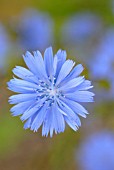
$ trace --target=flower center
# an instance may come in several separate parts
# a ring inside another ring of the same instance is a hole
[[[49,95],[51,96],[55,96],[57,92],[57,90],[55,89],[51,89],[53,90],[49,90]]]
[[[37,101],[39,99],[43,99],[45,96],[47,98],[46,101],[50,101],[51,104],[54,103],[55,99],[56,101],[58,97],[59,99],[60,96],[64,96],[60,90],[59,91],[58,87],[55,86],[55,78],[52,79],[54,80],[48,79],[50,80],[50,84],[46,84],[46,83],[40,80],[39,81],[39,86],[38,84],[39,87],[40,88],[35,91],[38,93]]]

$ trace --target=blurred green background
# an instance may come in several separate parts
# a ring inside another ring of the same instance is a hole
[[[4,0],[0,0],[0,21],[6,28],[10,35],[11,41],[13,42],[12,49],[8,55],[7,65],[8,63],[7,73],[4,74],[0,73],[0,170],[65,170],[72,170],[79,169],[78,164],[76,160],[75,155],[80,145],[80,142],[83,141],[86,136],[102,129],[108,129],[114,131],[114,101],[112,100],[97,102],[90,104],[86,105],[88,109],[91,114],[85,119],[81,119],[82,121],[82,126],[77,132],[73,132],[68,126],[63,134],[55,135],[52,139],[48,138],[41,137],[41,128],[38,133],[34,133],[29,130],[23,130],[23,124],[18,117],[12,117],[9,110],[11,106],[8,103],[8,98],[12,93],[7,90],[7,86],[6,82],[12,77],[11,69],[17,65],[25,65],[21,57],[19,58],[22,54],[18,49],[13,50],[13,45],[15,44],[16,34],[12,29],[11,24],[15,17],[19,17],[22,12],[23,11],[28,8],[33,8],[37,10],[49,13],[52,18],[54,22],[54,45],[53,43],[54,52],[60,48],[65,48],[65,46],[61,43],[60,38],[60,31],[63,24],[67,19],[70,16],[76,13],[86,11],[94,12],[96,14],[100,15],[103,21],[105,26],[109,26],[114,25],[114,15],[111,3],[111,1],[107,0],[65,0],[61,1],[61,0],[56,1],[50,0],[10,0],[12,1]],[[76,55],[72,57],[72,55],[68,49],[64,49],[68,52],[68,57],[77,61]],[[89,79],[88,72],[88,68],[85,68],[84,72]]]

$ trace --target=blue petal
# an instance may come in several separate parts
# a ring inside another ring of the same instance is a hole
[[[50,127],[52,120],[52,114],[51,109],[50,107],[47,111],[46,116],[43,123],[42,132],[42,136],[46,136],[47,138],[50,128]]]
[[[70,89],[75,87],[82,83],[85,79],[84,80],[84,76],[82,77],[75,78],[69,81],[70,82],[66,82],[66,84],[65,84],[58,89],[62,90],[64,92],[65,92]]]
[[[36,63],[36,61],[32,54],[31,53],[27,51],[25,55],[26,56],[23,56],[25,62],[27,66],[30,70],[31,72],[35,74],[35,76],[36,76],[40,79],[44,81],[47,80],[45,77],[46,76],[45,71],[44,73],[42,69],[38,69],[40,68],[36,65],[39,63]]]
[[[66,60],[66,56],[67,56],[66,52],[67,51],[59,50],[55,56],[54,59],[54,65],[53,63],[54,70],[54,74],[56,78],[57,78],[62,66]]]
[[[82,125],[81,124],[81,123],[79,118],[69,106],[64,103],[65,102],[60,101],[60,103],[63,105],[60,105],[60,109],[67,114],[66,118],[67,116],[70,120],[71,119],[76,123],[77,127]]]
[[[87,110],[82,106],[78,103],[73,101],[66,98],[63,98],[62,96],[62,101],[64,101],[75,113],[85,118],[86,118],[86,114],[88,114]]]
[[[13,79],[12,79],[7,83],[10,85],[18,86],[23,87],[25,87],[33,89],[43,89],[38,85],[40,84],[37,84],[23,80],[15,78]]]
[[[48,108],[49,103],[47,103],[44,105],[43,106],[39,112],[37,114],[34,120],[31,125],[31,130],[35,130],[33,131],[36,132],[42,124],[46,115],[47,111],[47,106]]]
[[[52,47],[50,47],[46,49],[44,53],[44,61],[47,74],[49,77],[52,77],[53,73],[53,54]]]
[[[43,58],[40,52],[38,50],[33,52],[34,54],[35,61],[38,67],[40,67],[40,68],[45,75],[46,77],[46,72],[44,63]]]
[[[37,71],[35,65],[35,61],[33,55],[29,52],[27,51],[25,55],[25,57],[23,54],[23,58],[27,66],[30,70],[32,73],[37,74]]]
[[[25,87],[17,85],[12,84],[14,83],[8,82],[8,89],[10,89],[12,91],[19,93],[35,93],[36,91],[36,89],[32,88]]]
[[[51,121],[50,128],[50,137],[54,136],[53,135],[53,134],[55,127],[55,123],[54,125],[55,121],[54,123],[54,116],[52,111]]]
[[[23,102],[16,105],[11,108],[10,111],[11,111],[13,116],[17,116],[22,114],[29,108],[30,108],[34,101],[26,101],[28,102]]]
[[[26,110],[22,116],[21,115],[21,120],[24,121],[28,119],[28,118],[32,116],[37,112],[37,113],[42,109],[40,108],[45,107],[45,104],[44,104],[47,98],[45,97],[41,99],[40,98],[38,102],[34,103],[32,107],[34,108],[32,110],[32,108],[27,110],[27,112]]]
[[[39,51],[34,51],[34,57],[36,65],[37,70],[40,77],[40,79],[42,79],[46,81],[48,80],[47,74],[45,68],[44,62],[41,54]],[[49,58],[48,59],[49,61]]]
[[[13,95],[10,97],[9,98],[9,103],[11,104],[15,104],[21,102],[33,100],[37,99],[37,94],[16,94],[18,95]]]
[[[72,69],[74,65],[74,62],[72,60],[69,60],[65,61],[65,62],[62,67],[59,73],[56,84],[57,85],[69,74]]]
[[[66,82],[70,81],[70,80],[75,78],[81,74],[84,68],[83,67],[81,64],[78,64],[78,65],[73,68],[73,69],[69,74],[61,83],[61,85],[65,84]]]
[[[24,125],[24,129],[27,129],[31,127],[32,120],[31,116],[25,123]]]
[[[60,111],[59,112],[57,103],[54,103],[52,107],[53,117],[53,124],[55,128],[55,133],[57,133],[64,132],[65,128],[65,124],[64,117]]]
[[[87,91],[77,91],[73,93],[73,96],[72,93],[69,93],[65,94],[65,97],[70,98],[68,99],[73,100],[79,102],[93,102],[93,99],[94,93]]]
[[[37,83],[38,81],[38,79],[32,72],[25,68],[20,66],[15,66],[17,67],[13,69],[13,73],[20,78],[30,82]]]
[[[47,112],[47,114],[44,121],[42,129],[42,136],[48,136],[49,131],[50,133],[50,137],[54,136],[53,135],[54,129],[55,131],[55,133],[59,133],[64,131],[65,127],[65,123],[64,118],[60,111],[58,109],[57,105],[53,104],[53,105]]]
[[[84,69],[82,65],[80,64],[78,64],[78,65],[74,67],[74,68],[71,72],[67,78],[71,78],[72,79],[80,75]]]
[[[94,87],[91,85],[91,81],[87,80],[86,80],[75,89],[77,90],[88,90]]]
[[[68,117],[64,117],[65,120],[68,125],[75,131],[79,130],[78,129],[78,127],[74,120],[69,119]]]
[[[21,117],[20,119],[23,121],[24,121],[31,117],[36,113],[38,113],[38,112],[40,108],[38,107],[36,106],[38,105],[34,106],[24,112],[24,113]]]

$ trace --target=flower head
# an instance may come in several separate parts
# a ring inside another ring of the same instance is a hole
[[[6,65],[7,56],[9,49],[10,46],[9,43],[10,45],[9,41],[9,37],[6,30],[2,24],[0,22],[0,60],[1,58],[0,67],[1,71],[4,72],[6,68],[4,70],[5,63]]]
[[[23,67],[17,66],[13,69],[13,73],[21,79],[14,78],[8,82],[9,89],[13,91],[21,94],[14,95],[9,98],[9,102],[12,104],[18,104],[11,108],[12,115],[15,116],[21,115],[21,120],[26,122],[24,126],[25,129],[29,128],[34,131],[37,131],[42,124],[42,136],[48,136],[49,131],[51,138],[54,130],[56,134],[57,133],[64,132],[65,128],[65,121],[75,132],[81,124],[79,117],[79,115],[85,118],[88,113],[86,109],[77,102],[93,102],[93,98],[94,94],[92,92],[86,91],[93,87],[90,81],[85,80],[84,76],[79,76],[83,70],[83,66],[80,64],[74,67],[75,63],[71,60],[66,60],[66,51],[59,50],[53,59],[53,52],[51,47],[45,50],[44,57],[44,61],[40,52],[36,51],[32,54],[28,51],[23,57],[28,69]]]
[[[81,168],[81,169],[88,170],[113,170],[114,168],[114,136],[111,132],[105,131],[102,132],[94,134],[87,139],[81,146],[78,157]]]
[[[94,36],[101,30],[102,26],[100,19],[100,18],[93,13],[89,12],[85,12],[81,13],[78,13],[70,17],[68,21],[66,21],[66,22],[63,26],[62,31],[62,35],[64,36],[62,36],[65,42],[69,44],[75,44],[82,43],[84,40],[84,42],[88,40],[89,38]]]
[[[64,24],[61,31],[61,43],[65,45],[64,46],[70,50],[72,55],[75,55],[79,56],[78,60],[81,61],[87,65],[88,65],[88,61],[90,60],[92,51],[93,51],[96,45],[95,43],[99,37],[100,34],[103,28],[103,23],[100,17],[98,16],[94,13],[84,11],[86,12],[77,13],[71,16]]]
[[[113,49],[114,45],[114,28],[110,28],[112,29],[108,29],[105,33],[101,39],[99,44],[98,45],[97,49],[95,49],[95,51],[93,55],[94,56],[91,62],[90,63],[90,67],[92,76],[97,79],[103,79],[112,80],[112,78],[114,78],[113,74],[112,73],[114,70],[114,47]]]
[[[110,89],[108,91],[110,97],[113,98],[114,98],[114,73],[113,75],[114,69],[114,28],[109,28],[111,29],[108,29],[100,40],[99,44],[98,42],[98,46],[95,50],[93,54],[93,57],[90,61],[89,65],[91,77],[96,80],[106,80],[110,85]],[[105,90],[106,97],[107,99],[107,95]]]
[[[29,9],[23,12],[19,22],[18,31],[19,42],[24,50],[33,50],[40,49],[42,51],[48,46],[53,43],[53,22],[50,16],[47,14],[40,12],[37,11],[33,9]]]

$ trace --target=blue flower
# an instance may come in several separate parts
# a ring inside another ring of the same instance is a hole
[[[95,43],[100,34],[102,30],[103,25],[101,20],[100,17],[93,13],[84,11],[86,12],[84,12],[78,13],[70,17],[64,24],[62,28],[61,35],[62,42],[67,49],[68,47],[70,51],[71,49],[71,54],[73,55],[77,54],[78,57],[79,55],[79,61],[81,61],[85,63],[86,64],[88,64],[89,58],[90,60],[91,54],[92,52],[95,47]]]
[[[66,43],[70,44],[79,43],[85,41],[86,41],[91,37],[95,36],[97,32],[98,33],[101,30],[102,26],[101,22],[99,17],[98,17],[94,14],[90,12],[81,12],[83,13],[78,13],[70,17],[68,21],[65,21],[67,22],[63,25],[62,32],[63,38],[66,42]]]
[[[52,20],[50,16],[44,13],[39,12],[33,9],[29,10],[27,10],[21,14],[23,15],[21,16],[19,21],[19,25],[17,29],[17,34],[19,38],[19,42],[22,47],[22,50],[24,47],[24,50],[33,50],[40,49],[42,51],[48,46],[53,43],[53,24]]]
[[[111,10],[113,15],[114,15],[114,0],[111,0],[111,3],[109,0],[109,4],[110,10]]]
[[[6,68],[4,70],[4,68],[6,64],[7,59],[7,55],[9,50],[10,45],[9,44],[9,38],[6,30],[2,24],[0,22],[0,60],[1,58],[0,63],[0,68],[2,72],[4,72]]]
[[[45,50],[44,57],[44,61],[41,54],[39,51],[34,51],[32,55],[30,52],[26,52],[25,56],[23,56],[25,62],[28,68],[29,69],[19,66],[15,66],[17,67],[13,69],[13,73],[21,79],[15,78],[15,77],[8,82],[9,89],[13,91],[21,94],[14,95],[9,98],[10,104],[18,104],[11,108],[12,115],[17,116],[21,115],[20,119],[27,122],[23,125],[25,129],[29,128],[35,132],[36,132],[42,124],[42,136],[48,136],[49,131],[52,138],[54,130],[57,135],[57,133],[64,132],[65,128],[65,121],[75,132],[81,126],[81,122],[79,118],[79,115],[85,118],[88,113],[86,109],[81,105],[80,106],[79,102],[93,102],[94,93],[87,91],[92,88],[91,81],[85,80],[84,76],[79,76],[83,70],[83,66],[80,64],[74,67],[75,63],[71,60],[66,60],[66,52],[61,50],[58,51],[53,58],[53,52],[51,47]]]
[[[91,77],[96,80],[107,80],[110,84],[110,89],[111,95],[113,91],[113,95],[114,93],[114,73],[113,75],[114,71],[114,28],[111,28],[106,31],[98,44],[98,46],[95,50],[93,54],[93,58],[91,59],[89,64],[90,72]]]
[[[88,170],[113,170],[114,168],[114,137],[113,133],[112,133],[108,131],[104,131],[102,132],[101,132],[94,134],[87,139],[81,146],[80,150],[79,151],[79,155],[77,155],[79,161],[80,167],[81,169]]]
[[[110,77],[111,79],[113,75],[111,74],[114,69],[114,47],[113,49],[114,45],[114,28],[110,28],[112,29],[109,29],[105,32],[98,45],[97,49],[95,49],[95,51],[93,55],[93,57],[90,63],[90,67],[92,75],[93,76],[97,79],[106,79],[110,80]]]

